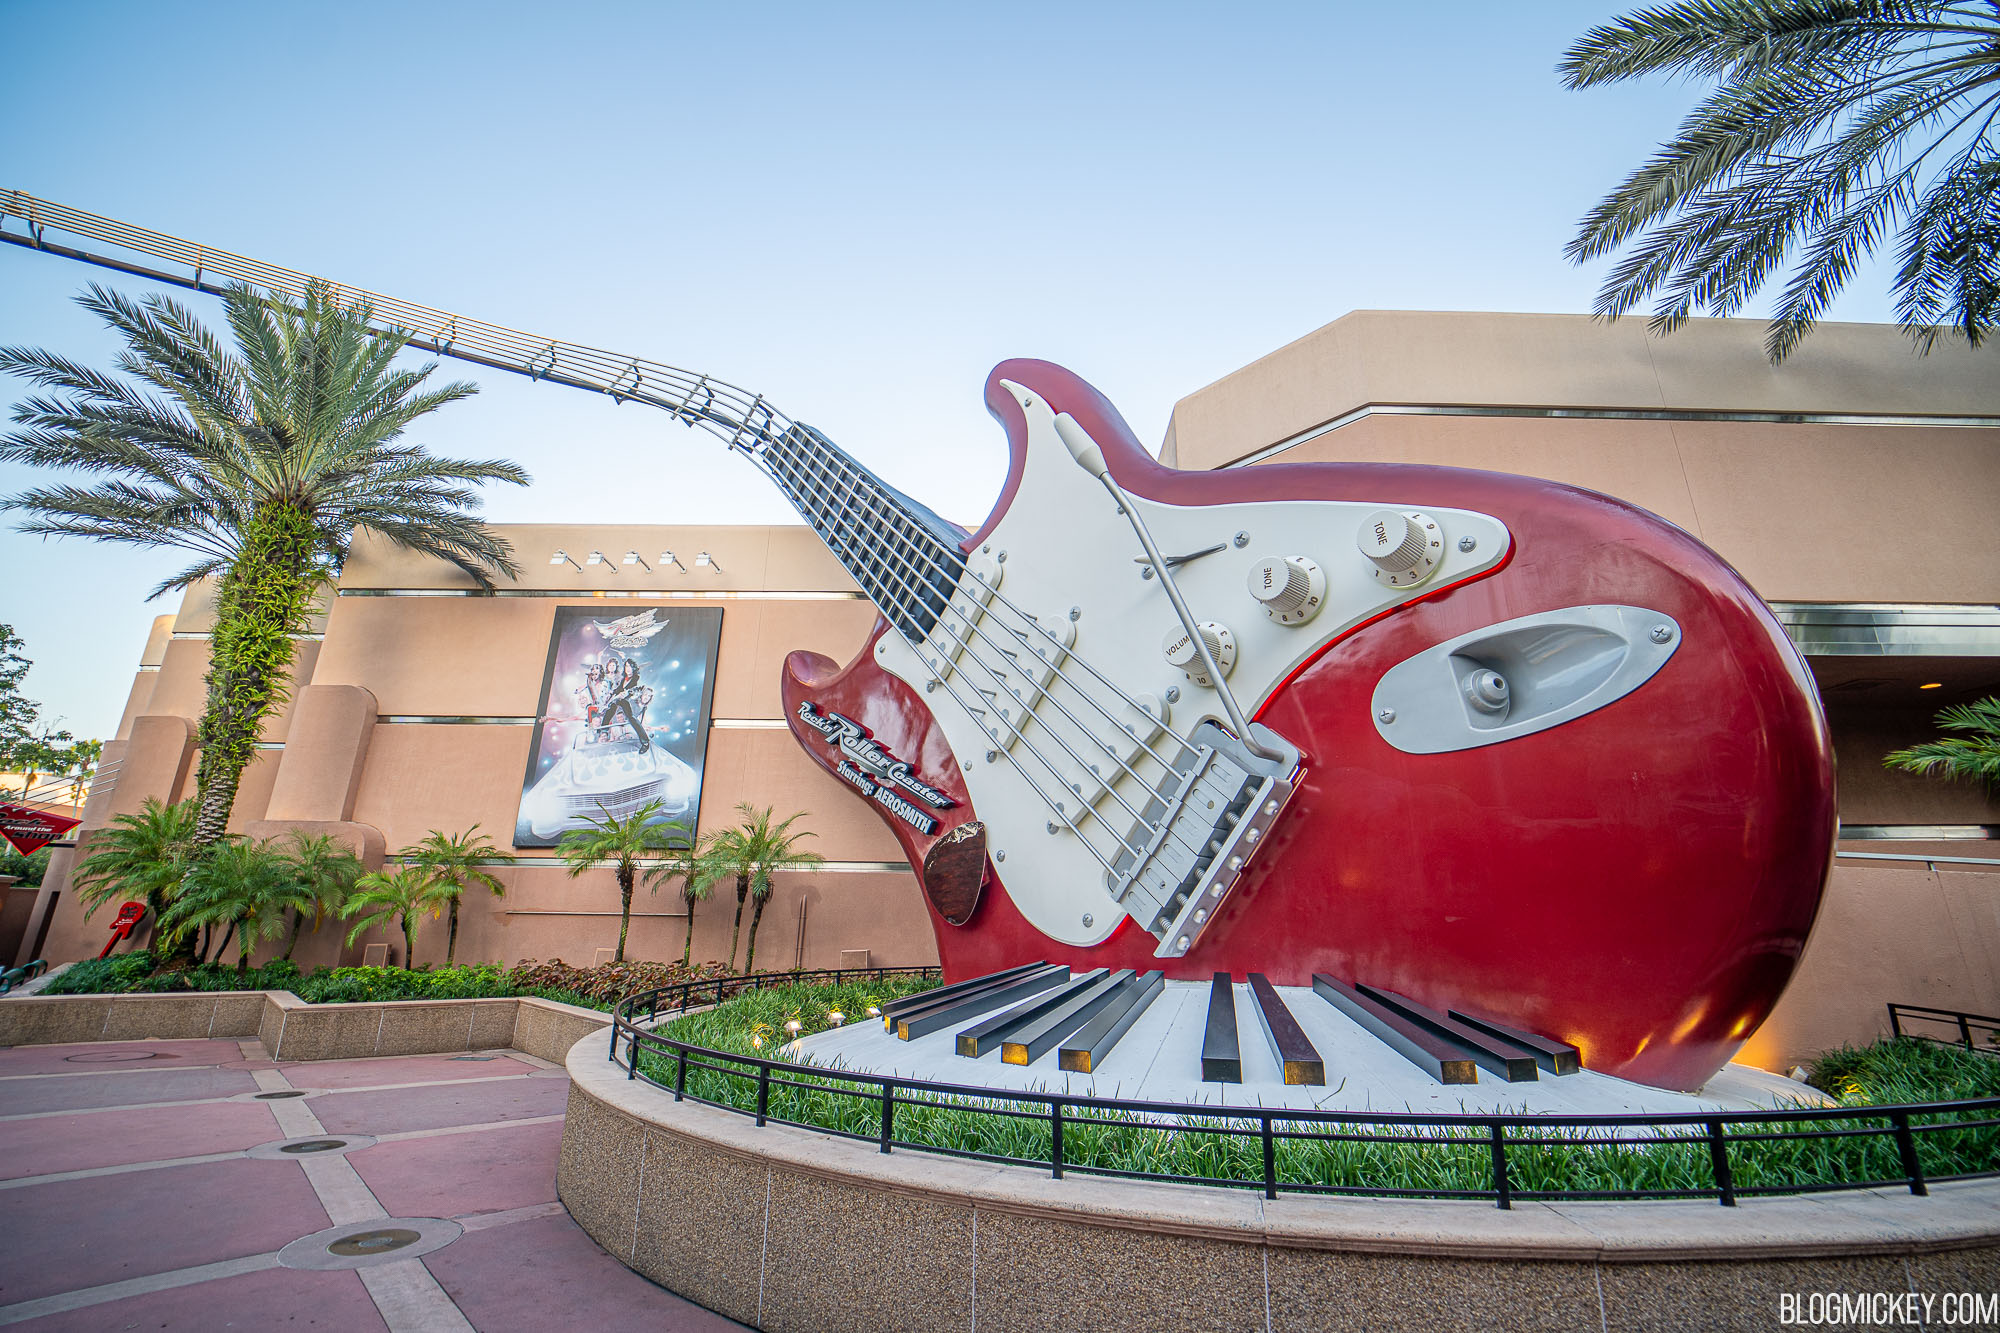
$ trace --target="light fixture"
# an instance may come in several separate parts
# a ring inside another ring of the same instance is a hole
[[[751,1043],[754,1048],[761,1048],[763,1044],[763,1039],[761,1035],[753,1035],[751,1039]]]
[[[661,566],[671,564],[680,569],[683,573],[687,572],[685,566],[678,560],[673,550],[661,551],[659,562]]]
[[[1932,682],[1920,684],[1918,688],[1922,690],[1928,690],[1937,689],[1942,687],[1942,682]]]
[[[593,549],[586,558],[586,563],[592,567],[608,563],[607,559],[600,550]]]
[[[789,1021],[785,1025],[785,1030],[796,1035],[801,1029],[802,1025],[799,1020],[794,1019]]]
[[[880,1011],[879,1006],[871,1005],[866,1008],[866,1014],[870,1017],[880,1017]]]
[[[844,1021],[844,1015],[841,1011],[836,1010],[829,1011],[828,1018],[831,1024],[835,1026],[841,1025]]]
[[[710,553],[704,550],[698,553],[696,557],[696,566],[707,566],[712,568],[718,573],[723,572],[721,567]]]
[[[558,549],[551,556],[549,562],[551,566],[559,565],[567,563],[581,572],[583,567],[567,554],[565,550]]]
[[[638,564],[651,572],[651,566],[646,563],[636,550],[628,550],[624,555],[622,563],[627,566]]]

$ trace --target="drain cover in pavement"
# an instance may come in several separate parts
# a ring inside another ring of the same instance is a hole
[[[159,1059],[176,1059],[181,1057],[175,1054],[149,1051],[102,1051],[79,1053],[65,1058],[65,1062],[80,1063],[128,1063]]]
[[[438,1249],[455,1241],[463,1231],[458,1222],[433,1218],[382,1218],[332,1227],[289,1243],[279,1253],[279,1264],[293,1269],[324,1270],[356,1269],[411,1259]]]
[[[356,1134],[328,1135],[323,1133],[319,1135],[275,1141],[254,1146],[246,1151],[247,1156],[255,1159],[278,1160],[340,1155],[357,1151],[371,1146],[377,1141],[371,1136]]]
[[[419,1231],[401,1228],[387,1228],[353,1233],[333,1242],[326,1247],[329,1253],[345,1257],[362,1256],[391,1252],[409,1247],[423,1239]]]
[[[483,1062],[495,1060],[500,1057],[490,1055],[462,1055],[449,1058],[454,1061],[465,1062]]]
[[[281,1090],[254,1094],[254,1100],[276,1100],[298,1098],[306,1095],[305,1090]]]

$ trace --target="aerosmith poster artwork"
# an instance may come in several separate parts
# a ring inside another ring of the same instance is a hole
[[[693,822],[699,803],[722,615],[718,608],[655,608],[615,617],[598,607],[557,607],[514,838],[515,847],[552,847],[567,832],[609,815],[623,819],[650,802],[660,802],[654,822]]]

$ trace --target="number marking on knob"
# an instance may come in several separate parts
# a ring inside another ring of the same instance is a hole
[[[1435,518],[1421,511],[1401,511],[1384,509],[1373,512],[1363,522],[1355,540],[1359,551],[1374,566],[1373,574],[1377,581],[1389,587],[1410,587],[1427,579],[1443,560],[1445,533]]]
[[[1308,557],[1294,555],[1260,559],[1251,566],[1247,581],[1248,591],[1272,620],[1281,625],[1296,626],[1311,620],[1323,607],[1326,594],[1326,576],[1320,565]]]

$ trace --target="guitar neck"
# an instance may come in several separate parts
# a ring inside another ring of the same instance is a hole
[[[261,288],[296,304],[317,284],[344,305],[366,307],[372,331],[431,353],[658,408],[721,439],[767,473],[890,622],[913,639],[928,633],[963,565],[957,547],[961,530],[881,480],[812,428],[778,413],[761,395],[707,375],[651,360],[531,334],[343,285],[14,191],[0,191],[0,240],[219,296],[236,283]],[[176,266],[166,271],[92,249],[60,244],[50,233],[133,252]],[[25,225],[25,234],[6,229],[10,217]]]

